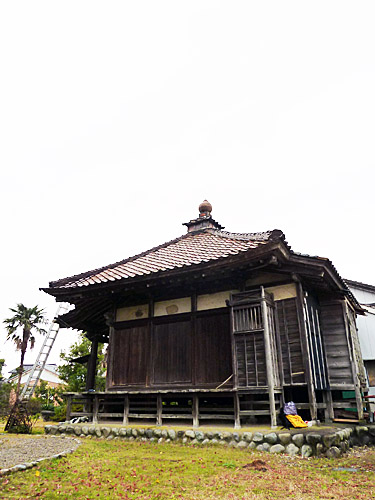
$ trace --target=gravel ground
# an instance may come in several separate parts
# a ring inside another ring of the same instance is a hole
[[[79,444],[75,439],[41,435],[41,436],[19,436],[0,435],[0,469],[9,468],[15,465],[22,464],[44,458],[46,458],[64,451],[77,448]]]

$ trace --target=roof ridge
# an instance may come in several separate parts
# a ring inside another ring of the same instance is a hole
[[[260,241],[280,239],[285,240],[285,235],[281,230],[275,229],[261,232],[247,233],[236,233],[210,228],[206,230],[212,233],[221,237],[232,239],[248,241],[246,240],[255,240]]]

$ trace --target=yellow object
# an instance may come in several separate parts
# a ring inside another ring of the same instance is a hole
[[[307,426],[307,425],[302,419],[299,415],[286,415],[286,417],[290,423],[291,423],[294,428],[306,428]]]

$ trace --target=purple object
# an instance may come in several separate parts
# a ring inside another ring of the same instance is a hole
[[[297,415],[297,410],[294,402],[291,401],[284,404],[284,411],[285,415]]]

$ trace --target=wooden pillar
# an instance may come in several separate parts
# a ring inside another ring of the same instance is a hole
[[[301,338],[301,343],[304,366],[307,385],[309,400],[310,412],[311,420],[317,420],[317,404],[314,383],[310,363],[311,357],[308,340],[308,331],[307,331],[304,313],[304,292],[300,281],[297,281],[296,285],[297,289],[297,308],[299,327]],[[309,314],[307,310],[305,314]]]
[[[123,425],[126,425],[126,427],[129,423],[129,397],[127,394],[124,399],[124,408],[123,421]]]
[[[192,415],[193,419],[193,427],[195,428],[199,427],[199,398],[198,394],[194,394],[193,397]]]
[[[99,403],[99,399],[97,395],[94,396],[93,407],[93,423],[96,424],[98,423],[98,419]]]
[[[162,397],[159,393],[157,396],[157,413],[156,424],[157,426],[161,426],[162,424]]]
[[[239,429],[241,428],[240,413],[240,407],[239,394],[236,392],[235,392],[233,397],[234,409],[234,427],[235,429]]]
[[[268,320],[268,315],[266,299],[264,287],[261,287],[261,291],[262,295],[261,303],[263,320],[265,353],[266,363],[267,380],[269,400],[271,423],[271,428],[275,428],[277,425],[277,420],[275,403],[274,386],[274,370],[272,352],[270,333],[269,325]]]
[[[325,421],[327,423],[332,422],[332,421],[334,417],[334,412],[333,405],[332,392],[329,390],[323,392],[323,396],[326,407],[324,411]]]
[[[87,368],[86,389],[86,391],[93,390],[95,390],[95,383],[96,371],[97,359],[98,345],[98,341],[95,337],[92,341],[90,355]]]
[[[348,347],[351,364],[352,375],[354,384],[356,404],[357,408],[358,416],[358,420],[363,420],[364,416],[363,407],[363,401],[361,391],[360,381],[359,376],[359,371],[356,359],[352,336],[350,329],[349,320],[349,313],[347,303],[343,301],[342,306],[344,317],[346,336],[348,344]]]
[[[66,415],[66,419],[68,422],[71,418],[72,404],[72,397],[70,394],[67,398],[67,404]]]

